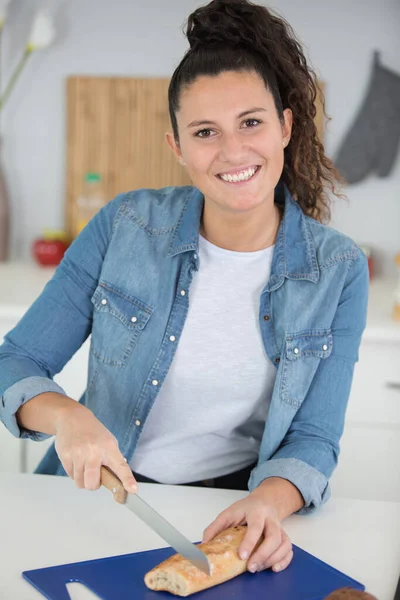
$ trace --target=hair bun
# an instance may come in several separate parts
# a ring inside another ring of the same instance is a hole
[[[248,28],[253,23],[257,16],[257,6],[245,0],[212,0],[209,4],[196,10],[189,16],[186,33],[191,49],[197,49],[201,47],[230,46],[249,46],[249,33]]]

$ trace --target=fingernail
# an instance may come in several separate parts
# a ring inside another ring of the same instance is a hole
[[[256,564],[251,564],[249,568],[250,572],[255,573],[258,569],[258,565]]]
[[[243,551],[240,553],[240,557],[242,560],[246,560],[248,558],[249,554],[249,552],[247,551]]]
[[[137,489],[137,484],[134,482],[129,485],[131,486],[129,486],[132,491],[136,491]]]
[[[281,566],[278,562],[278,564],[276,564],[273,568],[274,571],[277,572],[281,570]]]

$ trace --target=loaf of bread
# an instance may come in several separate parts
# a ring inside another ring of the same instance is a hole
[[[360,591],[350,588],[342,588],[335,591],[325,598],[325,600],[376,600],[376,598],[368,593]]]
[[[159,591],[166,591],[179,596],[185,597],[227,581],[245,572],[247,568],[247,560],[241,560],[238,554],[238,550],[246,532],[247,526],[235,526],[222,531],[210,542],[199,544],[199,548],[207,555],[210,565],[211,575],[207,575],[198,569],[189,561],[178,554],[171,557],[154,568],[146,574],[144,580],[147,587],[152,590]]]

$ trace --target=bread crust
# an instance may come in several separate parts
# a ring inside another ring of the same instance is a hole
[[[238,550],[247,530],[247,526],[235,526],[222,531],[214,539],[207,543],[201,543],[198,547],[207,555],[210,565],[211,573],[209,577],[181,556],[177,554],[164,561],[147,573],[144,579],[146,585],[149,589],[157,591],[166,591],[179,596],[185,597],[195,593],[225,582],[245,572],[247,568],[247,561],[239,558]]]
[[[368,593],[350,588],[342,588],[335,591],[325,598],[325,600],[376,600],[376,598]]]

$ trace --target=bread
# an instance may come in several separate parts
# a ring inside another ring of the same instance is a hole
[[[335,591],[325,598],[325,600],[376,600],[375,597],[365,592],[360,591],[350,588],[342,588]]]
[[[144,580],[147,587],[152,590],[159,591],[166,591],[179,596],[185,597],[227,581],[245,572],[247,568],[247,561],[239,559],[238,550],[246,532],[247,526],[235,526],[222,531],[211,542],[199,544],[199,546],[207,556],[210,564],[210,575],[206,575],[179,554],[174,555],[154,568],[146,574]]]

